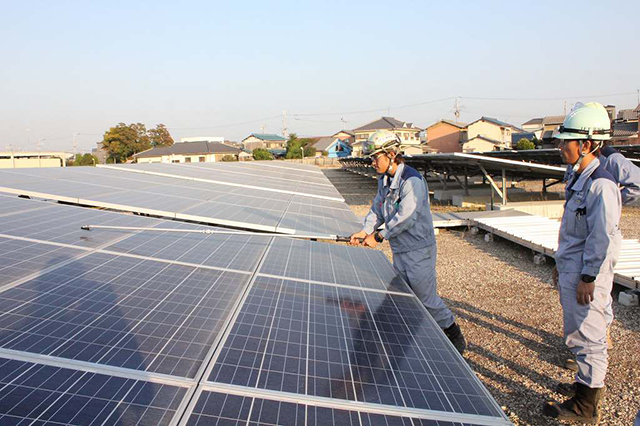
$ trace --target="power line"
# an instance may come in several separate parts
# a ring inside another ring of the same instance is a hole
[[[624,96],[633,95],[637,92],[625,92],[623,93],[604,94],[596,95],[568,96],[561,97],[547,98],[506,98],[484,97],[459,97],[461,98],[471,100],[500,101],[552,101],[572,99],[602,98],[607,97]]]
[[[454,97],[448,97],[444,98],[417,103],[398,106],[393,106],[375,109],[370,110],[354,111],[341,112],[327,113],[297,113],[293,116],[315,116],[348,115],[368,113],[375,112],[384,111],[388,111],[391,109],[400,109],[413,107],[425,105],[444,101],[454,99]]]

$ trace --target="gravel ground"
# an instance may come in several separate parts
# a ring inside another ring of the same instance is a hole
[[[458,230],[440,231],[437,237],[438,249],[437,268],[440,294],[453,310],[469,344],[464,357],[515,425],[552,425],[560,423],[542,415],[541,408],[546,400],[563,400],[562,396],[553,392],[556,383],[573,381],[572,373],[560,367],[570,354],[562,341],[562,312],[556,291],[551,280],[552,260],[545,265],[534,265],[532,252],[511,242],[497,238],[493,243],[486,243],[481,235],[473,235],[460,227]],[[640,405],[638,398],[640,394],[640,308],[622,306],[617,303],[617,294],[620,289],[615,289],[613,306],[616,318],[610,331],[615,347],[610,353],[610,363],[607,380],[607,391],[603,405],[601,425],[631,425]],[[640,238],[640,208],[624,208],[621,226],[625,238]],[[370,209],[368,204],[355,204],[350,207],[356,215],[363,216]],[[379,247],[392,260],[388,242]],[[434,210],[446,210],[446,207],[434,206]]]

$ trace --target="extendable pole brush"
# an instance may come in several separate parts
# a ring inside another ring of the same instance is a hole
[[[81,226],[82,230],[90,231],[94,229],[124,231],[149,232],[185,233],[224,235],[275,237],[280,237],[300,239],[308,239],[329,240],[339,242],[350,242],[350,236],[341,236],[329,234],[306,235],[300,234],[288,234],[259,232],[237,231],[231,231],[207,229],[180,229],[158,228],[127,227],[123,226],[112,226],[90,225]]]

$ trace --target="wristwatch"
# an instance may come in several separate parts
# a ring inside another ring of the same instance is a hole
[[[376,242],[380,243],[384,241],[384,239],[381,235],[379,231],[376,231],[374,234],[374,238]]]
[[[595,281],[596,277],[594,276],[583,274],[581,276],[581,281],[585,282],[586,283],[591,283]]]

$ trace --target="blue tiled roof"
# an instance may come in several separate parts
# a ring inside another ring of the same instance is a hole
[[[274,134],[263,134],[253,133],[249,136],[253,136],[259,139],[267,141],[285,141],[286,139],[282,136]]]

